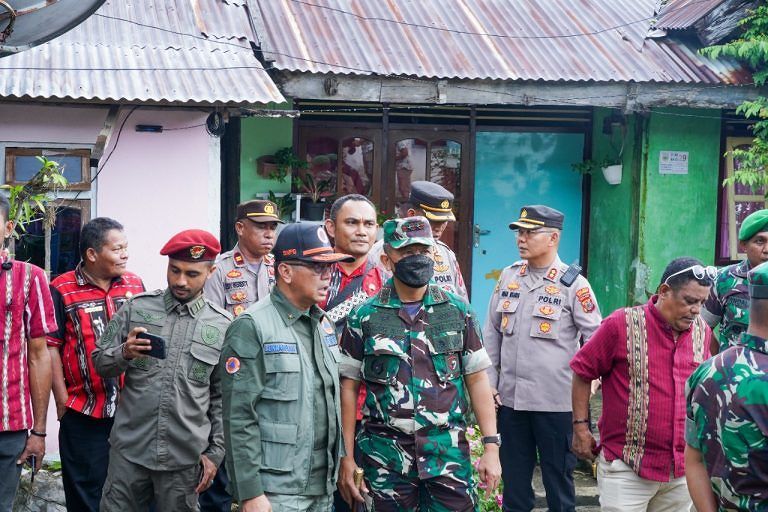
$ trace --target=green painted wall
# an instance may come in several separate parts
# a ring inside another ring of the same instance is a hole
[[[644,289],[650,293],[654,292],[667,263],[676,257],[689,256],[698,258],[706,264],[714,263],[719,172],[721,123],[719,110],[671,108],[658,110],[651,113],[648,125],[642,170],[638,247],[638,274],[634,292],[635,299],[639,299]],[[663,175],[659,173],[659,154],[661,150],[689,151],[688,175]]]
[[[240,185],[240,201],[253,199],[257,194],[266,193],[271,190],[277,192],[290,192],[290,182],[287,180],[283,183],[261,177],[256,173],[256,162],[259,157],[272,154],[278,149],[293,145],[293,118],[274,118],[251,117],[242,119],[241,128]],[[289,104],[270,104],[266,108],[274,109],[291,108]]]
[[[604,316],[616,309],[626,305],[629,284],[632,279],[631,266],[634,255],[631,231],[633,211],[633,158],[635,151],[635,137],[634,116],[628,116],[625,120],[626,132],[622,154],[623,171],[622,180],[619,185],[608,185],[599,169],[591,177],[591,198],[588,253],[589,257],[588,277],[597,297],[599,306]],[[609,137],[603,133],[603,120],[612,112],[607,109],[596,109],[593,120],[592,147],[592,160],[600,162],[607,157],[613,158],[618,152],[611,147]],[[613,138],[614,146],[621,147],[621,128],[616,128]]]

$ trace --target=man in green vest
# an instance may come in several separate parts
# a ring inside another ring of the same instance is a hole
[[[295,511],[330,511],[342,446],[339,396],[338,365],[340,354],[334,325],[317,305],[326,298],[333,262],[354,260],[352,256],[334,252],[323,226],[315,223],[298,223],[286,226],[278,236],[274,249],[276,284],[269,296],[250,307],[235,320],[227,331],[221,359],[223,398],[223,416],[227,471],[230,481],[229,491],[240,504],[240,512]]]
[[[361,502],[366,489],[370,489],[374,508],[378,512],[428,510],[434,512],[476,510],[465,418],[470,398],[482,433],[485,452],[478,464],[479,477],[492,490],[500,479],[499,447],[501,440],[496,431],[496,417],[490,384],[485,370],[492,364],[483,345],[476,318],[469,305],[457,296],[430,282],[434,272],[433,254],[435,243],[428,220],[424,216],[385,221],[383,262],[393,276],[378,293],[350,314],[342,339],[342,413],[346,454],[353,453],[356,404],[360,380],[365,381],[366,390],[361,431],[355,439],[362,457],[365,485],[358,488],[353,476],[357,467],[352,456],[343,457],[339,478],[339,490],[347,502]]]

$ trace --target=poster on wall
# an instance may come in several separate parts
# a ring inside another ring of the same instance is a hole
[[[660,151],[659,166],[659,174],[674,174],[683,175],[688,174],[688,169],[689,153],[680,151]]]

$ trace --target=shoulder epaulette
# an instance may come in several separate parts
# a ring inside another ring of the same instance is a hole
[[[215,311],[221,314],[230,320],[233,318],[231,312],[230,314],[227,310],[207,299],[205,299],[208,305]]]
[[[159,296],[163,294],[165,290],[161,289],[155,289],[157,290],[146,291],[139,293],[135,294],[130,300],[135,300],[144,297],[155,296]]]

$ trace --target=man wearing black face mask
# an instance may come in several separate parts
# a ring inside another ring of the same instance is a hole
[[[484,347],[475,316],[470,307],[457,296],[430,282],[434,271],[433,249],[434,241],[428,220],[422,216],[385,221],[383,263],[394,275],[377,294],[350,313],[342,338],[342,358],[340,363],[342,428],[347,455],[353,453],[356,400],[360,381],[365,380],[366,390],[361,431],[357,437],[365,480],[361,486],[355,486],[353,475],[357,466],[352,456],[342,457],[338,485],[343,498],[350,503],[364,501],[363,494],[370,490],[374,509],[380,511],[438,509],[461,511],[475,510],[469,449],[465,436],[465,417],[470,397],[487,447],[478,468],[481,480],[493,490],[498,483],[501,471],[494,405],[486,369],[491,364]]]

